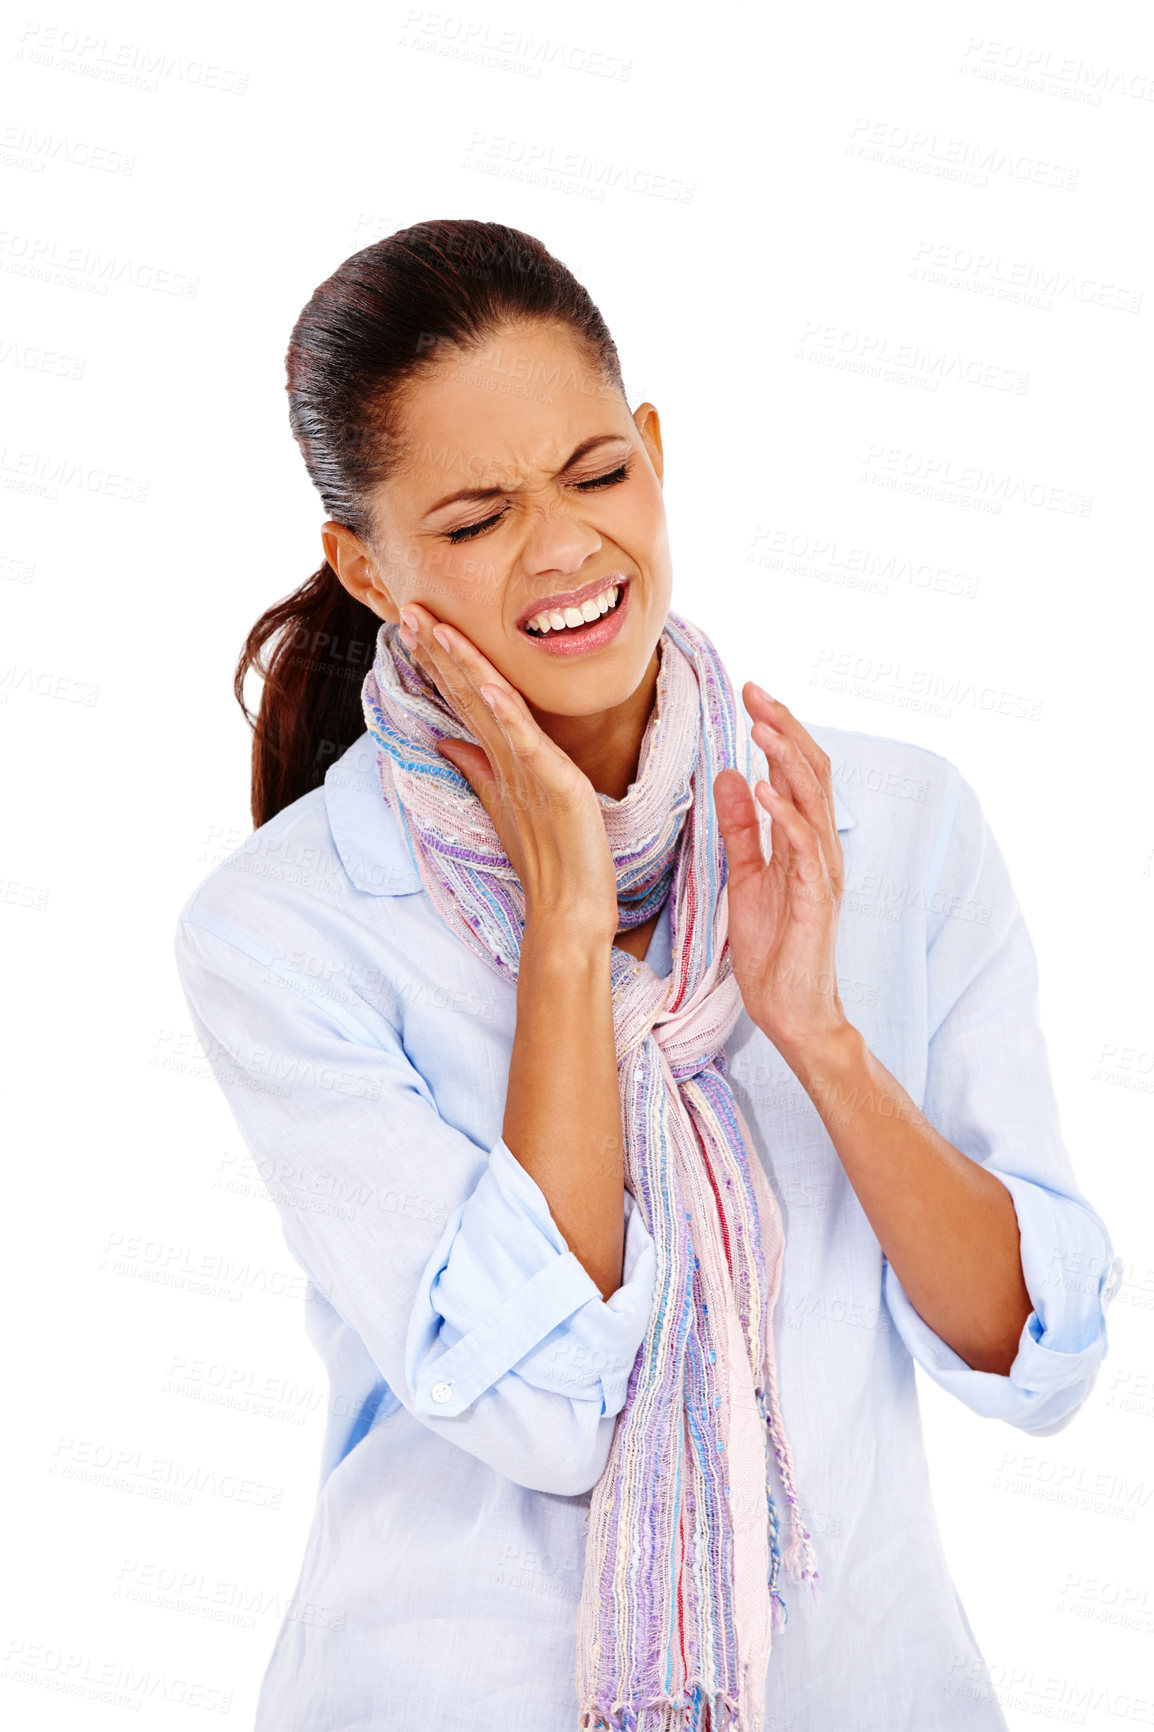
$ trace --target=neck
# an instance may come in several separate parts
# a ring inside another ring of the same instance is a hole
[[[656,648],[645,674],[636,690],[621,704],[603,712],[585,716],[558,715],[529,706],[540,728],[568,755],[591,782],[596,791],[616,800],[621,800],[636,777],[641,743],[655,700],[660,654]]]

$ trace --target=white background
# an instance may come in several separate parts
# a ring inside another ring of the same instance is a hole
[[[0,685],[10,823],[0,859],[12,1136],[5,1193],[8,1369],[5,1482],[21,1544],[8,1558],[0,1685],[13,1726],[186,1726],[192,1701],[243,1727],[298,1567],[311,1512],[326,1393],[303,1327],[299,1272],[193,1037],[169,953],[177,911],[196,882],[249,832],[247,732],[229,691],[237,648],[254,618],[319,564],[321,512],[287,428],[282,359],[291,325],[315,286],[356,248],[417,220],[472,215],[538,234],[588,284],[618,342],[632,406],[648,397],[662,413],[678,607],[717,641],[738,683],[753,674],[804,718],[920,742],[954,761],[977,789],[1007,858],[1040,956],[1045,1027],[1074,1167],[1127,1265],[1096,1392],[1064,1433],[1036,1441],[922,1385],[941,1527],[961,1594],[1015,1732],[1049,1718],[1097,1729],[1154,1721],[1150,1693],[1154,1271],[1148,1178],[1154,1062],[1148,967],[1154,827],[1148,792],[1151,187],[1154,31],[1138,4],[704,8],[676,23],[656,4],[430,9],[332,4],[288,12],[212,1],[194,6],[50,5],[4,24],[0,367],[0,586],[6,614]],[[120,1682],[122,1706],[100,1700],[100,1676]]]

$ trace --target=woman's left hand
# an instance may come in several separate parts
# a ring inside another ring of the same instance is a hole
[[[806,1057],[848,1025],[837,990],[836,941],[844,883],[844,860],[834,812],[830,759],[788,709],[749,681],[741,693],[752,721],[752,741],[766,753],[771,782],[759,781],[752,793],[745,777],[734,768],[719,772],[714,783],[715,804],[728,858],[729,939],[733,969],[747,1012],[789,1062]],[[755,797],[772,817],[772,856],[767,862],[762,851]]]

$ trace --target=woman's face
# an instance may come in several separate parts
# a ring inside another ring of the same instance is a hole
[[[595,714],[625,703],[651,671],[671,596],[671,566],[661,483],[662,455],[657,411],[646,402],[631,415],[619,392],[607,385],[565,327],[536,323],[515,325],[474,353],[450,346],[409,385],[400,402],[401,462],[373,499],[376,531],[371,547],[334,522],[324,525],[325,553],[347,587],[383,619],[397,621],[400,607],[415,600],[462,631],[538,711],[574,716]]]

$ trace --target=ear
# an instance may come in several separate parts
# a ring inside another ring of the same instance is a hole
[[[389,587],[384,581],[372,556],[361,540],[345,526],[330,520],[323,524],[321,534],[325,558],[343,586],[352,596],[388,623],[399,624],[399,610]]]
[[[637,426],[659,482],[663,483],[663,452],[658,411],[650,402],[643,402],[633,413],[633,418]]]

